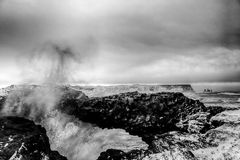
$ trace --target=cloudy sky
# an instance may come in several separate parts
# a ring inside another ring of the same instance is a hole
[[[178,83],[201,82],[240,82],[240,1],[235,0],[121,0],[23,0],[0,0],[0,83],[17,83],[38,82],[50,74],[64,70],[61,74],[65,74],[69,82],[96,83]],[[61,54],[57,53],[59,48]]]

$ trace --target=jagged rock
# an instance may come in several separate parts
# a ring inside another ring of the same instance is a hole
[[[211,124],[212,123],[217,125],[218,123],[218,126],[226,123],[231,123],[240,124],[240,110],[229,110],[222,112],[211,118],[210,122],[211,120]]]
[[[209,145],[202,136],[198,134],[194,134],[184,133],[173,131],[174,132],[170,132],[163,134],[159,135],[155,135],[154,138],[149,146],[149,150],[153,153],[151,154],[150,154],[142,160],[149,160],[147,159],[153,160],[157,160],[161,159],[164,160],[173,160],[177,159],[188,160],[196,160],[196,158],[192,152],[192,151],[200,148],[204,148],[209,147]]]
[[[230,110],[221,106],[208,106],[207,108],[207,112],[209,112],[211,116],[211,117],[217,115],[217,114],[222,112],[226,110]]]
[[[62,92],[60,100],[57,104],[57,108],[63,111],[64,111],[64,113],[71,115],[75,114],[78,109],[79,106],[83,105],[84,102],[90,99],[85,95],[82,91],[76,90],[73,88],[65,87],[61,87],[60,90]]]
[[[206,141],[210,144],[211,144],[211,147],[207,148],[200,148],[197,150],[193,151],[194,155],[200,160],[210,159],[215,160],[224,160],[228,159],[235,160],[239,160],[240,158],[240,139],[239,141],[240,133],[240,120],[239,113],[240,115],[240,110],[227,110],[225,111],[220,113],[215,116],[212,117],[210,121],[213,126],[217,127],[206,132],[205,137]]]
[[[132,159],[137,160],[176,160],[180,159],[185,160],[196,160],[196,158],[192,152],[192,151],[200,148],[204,148],[209,147],[208,143],[205,141],[203,137],[197,134],[192,134],[176,132],[171,132],[159,135],[155,135],[154,138],[149,146],[148,150],[136,150],[125,153],[121,151],[112,149],[102,153],[101,154],[98,160],[128,160]]]
[[[186,130],[190,133],[200,133],[206,131],[210,126],[208,116],[209,118],[210,113],[206,112],[199,112],[197,113],[196,113],[192,115],[188,115],[185,119],[186,120],[180,120],[176,125],[180,128],[184,130]]]
[[[109,149],[106,151],[101,153],[97,160],[138,160],[142,159],[148,155],[148,152],[143,150],[133,150],[129,152],[126,153],[120,150]]]
[[[76,111],[72,112],[73,115],[84,121],[93,123],[101,127],[106,128],[122,128],[132,134],[142,136],[149,134],[156,134],[168,132],[174,130],[182,130],[187,132],[188,130],[184,128],[178,128],[177,123],[181,121],[188,121],[189,116],[201,112],[205,112],[207,109],[201,102],[190,99],[186,97],[181,93],[165,93],[145,94],[141,94],[137,92],[129,92],[111,96],[99,98],[92,98],[79,105],[78,106]],[[60,107],[66,111],[67,107]],[[205,124],[205,120],[200,122]]]
[[[1,117],[0,120],[0,160],[56,160],[67,160],[66,158],[62,156],[57,152],[50,149],[49,139],[46,135],[46,133],[45,129],[38,125],[35,125],[32,121],[21,118],[15,117]]]
[[[229,160],[227,159],[235,160],[239,160],[240,158],[240,139],[239,141],[240,133],[240,125],[238,124],[233,124],[227,123],[217,128],[209,130],[205,135],[205,138],[208,143],[211,144],[211,147],[204,148],[200,148],[196,150],[193,151],[194,155],[200,160],[204,160],[208,159],[215,160]]]
[[[0,111],[1,111],[6,100],[6,96],[0,96]]]
[[[155,135],[155,136],[150,145],[149,149],[153,151],[155,153],[162,152],[170,150],[174,148],[184,148],[188,150],[196,150],[196,149],[209,147],[209,144],[206,140],[205,142],[205,138],[203,135],[197,134],[181,133],[183,132],[172,131],[174,132],[170,132],[163,134],[159,135]]]
[[[152,154],[143,158],[142,160],[197,160],[193,154],[189,151],[185,151],[181,149],[174,149],[160,153]]]
[[[212,145],[206,142],[205,142],[203,137],[199,136],[197,139],[195,134],[195,138],[185,140],[189,137],[194,137],[190,134],[184,135],[183,133],[177,132],[162,136],[157,136],[165,133],[169,133],[169,131],[178,131],[192,133],[204,133],[211,128],[209,121],[212,115],[219,113],[211,108],[206,108],[201,102],[190,99],[186,97],[181,93],[168,93],[143,94],[136,92],[130,92],[112,96],[97,98],[91,98],[78,105],[77,110],[71,113],[81,120],[93,123],[104,128],[123,128],[131,134],[134,134],[142,137],[143,139],[149,146],[148,150],[144,151],[140,150],[136,150],[125,153],[118,150],[108,150],[102,153],[99,159],[112,159],[116,160],[131,159],[136,159],[138,160],[143,159],[147,160],[148,159],[155,160],[160,159],[169,160],[174,159],[193,160],[197,159],[191,151],[201,148],[205,148]],[[182,122],[182,126],[178,125]],[[67,108],[61,107],[63,109]]]
[[[204,138],[209,137],[210,134],[203,135],[199,133],[204,133],[208,130],[219,125],[210,126],[215,123],[212,119],[209,123],[210,118],[223,110],[222,108],[214,107],[205,107],[200,101],[189,99],[181,93],[172,93],[168,92],[149,94],[134,92],[123,93],[121,94],[97,98],[89,98],[82,92],[73,88],[67,87],[61,87],[60,91],[61,99],[54,108],[68,114],[73,115],[81,120],[95,124],[100,127],[105,128],[123,128],[131,134],[140,136],[150,147],[146,150],[135,150],[125,153],[119,150],[108,150],[102,153],[98,160],[109,159],[119,160],[128,159],[142,159],[147,160],[162,159],[166,160],[175,159],[187,159],[194,160],[196,159],[195,154],[198,150],[217,145],[211,141],[205,142]],[[168,132],[170,131],[180,131],[178,132]],[[201,157],[197,153],[197,158]],[[22,102],[21,105],[27,105]],[[28,104],[30,108],[32,104]],[[25,110],[23,115],[27,115],[25,114]],[[193,137],[190,140],[189,137]]]
[[[172,93],[168,92],[149,94],[145,94],[136,92],[122,93],[122,94],[98,98],[89,98],[82,92],[70,86],[54,86],[49,89],[45,86],[40,86],[34,85],[29,87],[26,86],[10,87],[15,89],[14,93],[10,99],[7,99],[11,112],[19,112],[15,115],[27,117],[33,114],[35,121],[40,121],[44,116],[46,111],[45,107],[39,107],[36,111],[32,111],[32,105],[40,105],[42,104],[35,104],[37,100],[33,99],[34,102],[28,101],[32,99],[31,95],[39,91],[50,92],[50,93],[54,92],[55,96],[59,96],[60,102],[53,108],[57,108],[68,114],[73,115],[84,121],[94,123],[99,126],[105,128],[122,128],[133,134],[141,136],[145,135],[148,133],[155,134],[164,133],[173,130],[178,130],[195,133],[204,132],[209,128],[208,119],[209,115],[209,111],[216,111],[205,107],[201,102],[190,99],[186,97],[181,93]],[[190,88],[192,87],[187,85],[183,88]],[[172,88],[172,86],[164,86],[168,88]],[[47,101],[49,97],[45,97]],[[12,93],[12,90],[8,91]]]

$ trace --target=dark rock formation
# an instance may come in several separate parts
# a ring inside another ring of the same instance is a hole
[[[82,103],[80,103],[75,99],[64,98],[59,105],[64,113],[66,109],[68,113],[73,114],[81,120],[92,123],[104,128],[120,128],[124,129],[130,133],[136,135],[143,137],[151,135],[159,134],[164,133],[175,130],[179,130],[188,132],[187,128],[177,126],[176,124],[182,121],[188,124],[189,120],[201,121],[201,127],[195,130],[200,133],[207,125],[207,121],[202,120],[198,114],[194,117],[188,117],[199,113],[206,114],[207,109],[201,102],[190,99],[186,97],[181,93],[167,93],[145,94],[141,94],[137,92],[129,92],[111,96],[99,98],[93,98],[86,100]],[[75,108],[76,110],[69,112],[69,108]],[[68,105],[72,103],[74,107]],[[65,104],[68,104],[67,108]]]
[[[217,114],[222,112],[228,109],[220,106],[210,106],[208,107],[207,108],[208,113],[209,112],[211,116],[213,116],[217,115]]]
[[[159,153],[171,150],[175,148],[178,148],[179,150],[184,149],[187,151],[194,150],[201,148],[204,148],[209,147],[209,144],[202,135],[196,134],[192,134],[179,132],[173,131],[174,132],[170,132],[163,134],[159,135],[155,135],[155,136],[150,145],[149,149],[152,150],[153,153]]]
[[[148,151],[140,150],[133,150],[131,151],[126,153],[120,150],[109,149],[106,151],[101,153],[97,160],[135,160],[133,159],[138,160],[143,159],[143,158],[148,156]]]
[[[178,159],[187,160],[195,160],[199,159],[204,160],[209,159],[218,160],[222,160],[229,159],[238,160],[240,155],[239,148],[239,138],[240,134],[239,131],[240,127],[239,118],[239,110],[230,110],[223,112],[225,109],[221,107],[214,107],[216,106],[207,108],[207,113],[210,115],[206,118],[213,124],[205,134],[177,132],[175,131],[162,134],[157,134],[147,140],[151,143],[148,143],[149,147],[147,151],[138,150],[132,151],[125,153],[121,151],[117,150],[108,150],[100,155],[99,160],[107,159],[108,160],[124,160],[128,159],[147,160],[157,160],[161,159],[166,160]],[[203,113],[199,112],[199,116]]]
[[[122,151],[110,149],[100,155],[99,160],[107,159],[105,160],[144,159],[164,159],[165,156],[173,159],[194,160],[196,159],[192,152],[193,148],[203,148],[209,145],[209,144],[199,137],[195,137],[191,140],[181,140],[184,138],[189,137],[190,133],[202,133],[208,130],[211,127],[209,122],[211,114],[217,114],[209,111],[201,102],[190,99],[186,97],[181,93],[168,93],[143,94],[136,92],[130,92],[106,97],[85,99],[83,103],[80,103],[70,97],[66,98],[63,98],[59,105],[61,110],[77,117],[81,120],[95,124],[103,128],[120,128],[124,129],[130,133],[142,137],[143,139],[149,146],[148,150],[134,150],[126,153]],[[176,132],[170,134],[169,131],[178,131],[185,132],[185,134]],[[74,107],[63,105],[65,104],[74,104]],[[69,111],[68,107],[75,109]]]
[[[149,149],[145,151],[141,150],[135,150],[125,153],[121,151],[112,149],[105,152],[102,152],[98,160],[104,160],[102,159],[111,160],[124,160],[128,159],[147,160],[151,159],[152,160],[157,160],[161,159],[166,160],[178,159],[187,160],[195,160],[197,159],[194,155],[192,151],[209,147],[213,146],[208,142],[207,142],[204,136],[198,134],[194,134],[184,133],[173,131],[174,132],[169,132],[164,134],[156,135],[153,137],[152,141],[149,145]]]
[[[57,152],[50,149],[49,139],[46,135],[46,133],[45,129],[38,125],[35,125],[32,121],[21,118],[15,117],[1,117],[0,120],[0,160],[67,160],[66,158],[62,156]]]
[[[6,100],[6,97],[4,96],[0,96],[0,111],[1,111],[4,104]]]
[[[57,108],[61,110],[65,113],[71,115],[75,115],[78,110],[79,106],[83,106],[83,104],[84,102],[89,100],[88,96],[86,96],[83,92],[76,90],[73,88],[65,87],[61,87],[60,90],[62,92],[61,99],[59,103],[56,108]]]
[[[211,117],[223,111],[224,109],[220,107],[205,107],[200,101],[189,99],[181,93],[173,93],[167,92],[147,94],[136,92],[130,92],[104,97],[89,98],[79,90],[69,87],[62,87],[57,91],[61,92],[61,99],[55,108],[67,114],[72,115],[83,121],[91,123],[103,128],[123,128],[131,134],[140,136],[150,147],[146,150],[135,150],[125,153],[119,150],[110,149],[100,155],[99,160],[107,160],[140,159],[150,159],[154,160],[167,158],[172,159],[195,160],[194,151],[200,148],[206,148],[213,145],[205,140],[207,136],[201,135],[211,129],[220,125],[221,124],[216,124],[212,125],[211,122],[215,124],[214,118],[212,121]],[[31,108],[28,104],[21,103],[24,107]],[[26,115],[28,111],[24,109],[22,115]],[[0,103],[4,103],[5,99],[3,99]]]

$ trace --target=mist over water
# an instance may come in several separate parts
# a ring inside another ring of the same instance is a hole
[[[60,43],[58,44],[50,42],[44,44],[40,46],[42,47],[35,48],[32,53],[28,54],[27,62],[24,58],[23,63],[27,63],[24,71],[23,72],[23,76],[28,77],[24,79],[25,84],[27,82],[45,84],[52,84],[57,85],[66,84],[71,81],[73,80],[73,76],[72,76],[74,68],[75,67],[80,63],[80,60],[76,53],[74,53],[73,49],[69,46],[65,44],[64,45]]]

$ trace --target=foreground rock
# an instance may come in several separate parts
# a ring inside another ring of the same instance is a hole
[[[240,160],[240,139],[239,141],[240,133],[240,125],[238,116],[239,110],[233,111],[227,111],[220,113],[213,117],[209,120],[218,126],[219,127],[208,130],[205,134],[194,134],[179,132],[174,131],[159,135],[155,135],[153,140],[149,145],[148,152],[138,151],[134,151],[127,153],[121,151],[115,150],[110,150],[103,152],[99,158],[99,160],[103,159],[122,160],[127,159],[150,160],[174,160],[178,159],[187,160],[225,160]]]
[[[214,124],[240,124],[240,110],[227,110],[223,112],[222,112],[215,116],[216,117],[211,118],[211,122]]]
[[[0,160],[67,160],[66,158],[62,156],[57,152],[50,149],[49,140],[47,136],[46,137],[46,133],[45,129],[40,126],[34,124],[32,121],[21,118],[13,117],[1,117],[0,120]]]
[[[99,158],[98,160],[104,160],[102,159],[111,160],[122,160],[126,159],[147,160],[179,160],[177,159],[186,160],[195,160],[197,159],[193,153],[194,150],[210,147],[209,143],[205,141],[204,137],[198,134],[194,134],[184,133],[173,131],[174,132],[169,132],[164,134],[158,135],[156,135],[150,144],[148,150],[142,151],[144,150],[136,150],[125,153],[121,151],[117,150],[106,150],[108,151],[102,153]]]
[[[210,144],[211,144],[211,147],[205,148],[200,148],[196,150],[193,151],[194,155],[199,159],[202,160],[210,159],[215,160],[224,160],[228,159],[235,160],[239,160],[240,158],[240,139],[239,141],[240,133],[240,116],[239,118],[240,111],[238,110],[227,110],[223,112],[222,112],[211,118],[210,122],[214,125],[219,127],[210,130],[206,132],[205,137],[206,141]]]
[[[200,160],[209,160],[207,159],[216,160],[239,160],[240,158],[240,139],[239,141],[240,133],[240,125],[238,124],[225,124],[215,129],[210,130],[206,133],[205,137],[207,142],[211,143],[211,147],[204,148],[200,148],[196,150],[193,151],[194,155]]]
[[[120,150],[108,149],[106,152],[102,152],[98,158],[97,160],[138,160],[143,159],[143,158],[148,156],[148,151],[140,150],[133,150],[126,153]]]
[[[80,91],[73,88],[61,87],[50,91],[55,93],[56,89],[59,93],[60,101],[54,108],[59,110],[67,114],[72,115],[83,121],[91,123],[103,128],[120,128],[124,129],[131,134],[140,136],[149,146],[147,150],[133,150],[126,153],[120,150],[116,150],[110,149],[100,155],[99,160],[116,160],[131,159],[148,160],[146,159],[156,160],[160,159],[167,160],[176,159],[189,160],[194,160],[200,157],[208,157],[201,150],[214,147],[218,145],[211,140],[214,134],[210,134],[209,130],[217,134],[213,129],[223,124],[221,123],[214,123],[217,121],[210,120],[212,116],[216,115],[224,110],[222,107],[210,107],[206,108],[201,102],[194,100],[188,98],[181,93],[171,93],[167,92],[148,94],[133,92],[124,93],[111,96],[97,98],[90,98],[88,97]],[[11,101],[7,101],[7,103],[15,105],[8,105],[14,108],[9,111],[18,111],[18,114],[25,116],[29,114],[29,111],[35,103],[29,103],[29,95],[32,96],[32,89],[16,94],[16,98]],[[39,109],[36,117],[44,118],[45,112]],[[34,94],[41,90],[41,88],[35,87]],[[25,109],[21,110],[15,109],[20,106]]]

